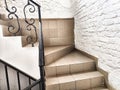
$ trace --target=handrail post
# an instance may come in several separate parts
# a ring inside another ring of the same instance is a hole
[[[43,39],[42,26],[41,12],[41,6],[32,0],[28,0],[28,5],[32,5],[33,7],[33,5],[29,3],[31,2],[35,5],[37,6],[38,10],[39,24],[39,32],[38,36],[39,46],[39,62],[40,72],[41,80],[40,85],[41,83],[41,89],[44,90],[45,90],[45,72],[44,68],[45,64],[44,57],[44,44]],[[24,9],[25,9],[27,5],[26,5]],[[26,18],[26,15],[25,16]],[[26,20],[26,22],[27,22],[27,21]]]
[[[44,67],[45,63],[44,58],[44,44],[43,39],[42,26],[41,13],[40,7],[38,7],[39,12],[38,10],[39,18],[39,29],[40,27],[39,36],[39,65],[40,69],[41,83],[42,83],[41,88],[43,90],[45,90],[45,72]]]
[[[38,38],[39,42],[39,62],[40,72],[41,80],[40,85],[41,83],[41,89],[44,90],[45,90],[45,72],[44,68],[45,64],[44,55],[44,43],[43,38],[42,25],[41,12],[41,6],[32,0],[30,0],[31,2],[35,4],[38,8],[39,24],[39,32],[38,36],[39,40]]]

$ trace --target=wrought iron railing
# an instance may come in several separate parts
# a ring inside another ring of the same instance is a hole
[[[32,44],[33,47],[35,45],[33,44],[37,41],[39,41],[39,61],[40,73],[40,77],[41,77],[39,82],[40,88],[40,90],[45,90],[45,74],[44,67],[45,63],[44,58],[44,45],[43,40],[42,27],[41,12],[41,6],[34,1],[32,0],[28,0],[27,4],[23,7],[23,12],[25,17],[25,21],[27,25],[26,28],[27,32],[28,31],[34,30],[35,34],[35,38],[34,38],[30,35],[28,35],[26,39],[28,43]],[[8,30],[11,34],[16,35],[17,35],[17,33],[21,32],[21,26],[18,15],[16,14],[17,10],[18,9],[14,6],[11,7],[11,9],[9,9],[7,4],[7,0],[5,0],[6,10],[7,10],[9,14],[8,13],[8,18],[9,20],[13,20],[15,16],[17,24],[17,27],[13,26],[12,24],[8,26]],[[37,33],[37,27],[35,25],[35,19],[33,18],[27,19],[27,17],[26,13],[29,13],[27,12],[26,11],[26,10],[28,6],[31,6],[31,8],[29,8],[29,12],[32,13],[34,13],[36,11],[35,7],[37,7],[38,14],[39,28],[38,26],[39,30],[39,33]],[[38,84],[38,80],[37,83],[36,82],[33,86],[37,85]],[[30,89],[32,86],[31,84],[28,88]],[[19,78],[18,79],[19,81]],[[9,88],[9,85],[8,86]]]
[[[25,22],[27,23],[26,30],[29,31],[34,30],[35,36],[35,41],[34,38],[30,35],[28,35],[26,39],[29,44],[33,44],[31,45],[34,46],[34,43],[37,42],[38,38],[37,31],[37,27],[35,25],[35,19],[33,18],[27,19],[27,17],[26,13],[29,13],[27,12],[26,11],[27,7],[29,7],[29,11],[30,13],[34,13],[36,10],[34,5],[35,5],[40,8],[40,6],[38,4],[31,0],[28,0],[28,3],[24,6],[23,13],[24,11]],[[39,12],[39,11],[38,10],[38,12]]]
[[[9,33],[10,33],[16,36],[21,30],[20,29],[20,24],[18,15],[16,14],[17,10],[18,9],[14,6],[12,6],[10,10],[8,7],[8,5],[6,0],[5,1],[6,10],[8,11],[8,18],[9,20],[13,20],[15,16],[16,20],[17,26],[17,28],[11,24],[11,25],[8,26],[8,29]]]
[[[41,9],[37,8],[41,6],[40,5],[36,3],[32,0],[28,0],[27,4],[24,6],[23,7],[23,12],[22,17],[23,15],[25,19],[23,20],[25,21],[21,21],[17,12],[19,11],[15,5],[11,6],[10,7],[7,3],[7,0],[5,0],[5,3],[6,9],[8,13],[8,17],[9,23],[10,21],[8,28],[8,32],[11,33],[9,34],[14,36],[21,35],[22,37],[23,32],[24,34],[26,30],[27,31],[27,35],[24,37],[26,37],[25,41],[26,39],[27,44],[32,44],[30,45],[34,46],[34,43],[38,41],[37,25],[35,25],[37,21],[37,20],[34,19],[36,18],[32,18],[31,19],[30,14],[28,18],[27,14],[30,13],[28,14],[34,13],[35,15],[38,10],[38,15],[40,14],[39,11]],[[22,26],[24,25],[20,23],[24,23],[26,25]],[[14,23],[10,23],[13,22],[15,22],[15,26]],[[10,1],[14,1],[16,0],[12,0]],[[37,9],[35,7],[36,5]],[[33,35],[34,33],[34,37]]]
[[[18,90],[22,90],[22,88],[21,85],[23,84],[21,82],[20,80],[23,79],[20,77],[20,75],[24,75],[26,78],[28,78],[28,83],[29,83],[29,85],[33,85],[31,84],[32,83],[31,80],[35,82],[37,81],[36,79],[32,77],[27,74],[26,73],[16,68],[17,68],[5,62],[2,60],[0,59],[0,65],[1,65],[1,69],[6,71],[5,72],[4,71],[3,72],[1,71],[1,73],[5,73],[6,80],[5,79],[1,81],[6,83],[6,86],[5,85],[3,85],[4,87],[2,87],[2,88],[7,88],[7,90],[13,90],[11,89],[12,87],[11,87],[12,84],[11,85],[10,78],[14,78],[15,81],[17,79],[16,87],[17,86]],[[10,73],[9,72],[10,72],[10,68],[15,71],[14,72],[16,72],[16,75],[15,76],[17,76],[17,77],[10,77]],[[1,84],[0,87],[1,87],[2,83]],[[11,81],[14,82],[14,81]],[[15,84],[14,87],[15,87]],[[8,86],[6,87],[6,86]],[[1,75],[2,76],[2,75]],[[0,89],[1,89],[1,88]]]

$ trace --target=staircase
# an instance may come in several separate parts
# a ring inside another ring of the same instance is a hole
[[[82,53],[78,50],[75,49],[73,45],[65,45],[63,46],[57,46],[45,47],[45,68],[46,90],[109,90],[106,86],[105,79],[104,75],[97,70],[96,61],[88,57]],[[30,46],[29,44],[28,46]]]
[[[106,85],[105,78],[105,76],[97,70],[97,62],[93,59],[84,54],[80,51],[76,49],[75,50],[74,43],[74,30],[73,32],[74,26],[73,19],[44,19],[43,22],[43,29],[44,49],[45,67],[44,65],[45,77],[45,90],[109,90]],[[28,73],[17,68],[16,64],[9,64],[9,63],[2,60],[0,60],[0,90],[43,90],[41,88],[43,84],[42,79],[37,80],[30,75]],[[10,33],[8,32],[7,25],[8,27],[11,22],[16,28],[16,23],[13,22],[15,21],[9,22],[1,18],[0,23],[2,26],[3,32],[3,36],[6,38],[14,37],[15,38],[19,37],[19,41],[18,39],[14,40],[14,41],[18,42],[19,47],[23,48],[26,50],[32,49],[37,50],[38,44],[38,40],[35,40],[36,37],[34,32],[25,31],[25,25],[23,21],[21,19],[20,23],[22,23],[21,31],[14,36]],[[31,42],[26,41],[26,38],[29,33],[33,38],[33,41]],[[31,58],[31,54],[27,57]],[[37,34],[39,33],[38,29],[37,31],[36,30]],[[15,57],[15,59],[20,59],[17,57]],[[29,48],[27,49],[25,49],[25,48]],[[38,56],[38,51],[37,54]]]
[[[64,56],[59,59],[58,59],[52,63],[49,64],[45,66],[46,78],[46,90],[54,90],[52,89],[59,90],[109,90],[103,85],[105,84],[104,79],[104,75],[100,73],[100,72],[96,70],[96,65],[95,61],[89,58],[82,54],[77,50],[74,49],[74,50]]]
[[[78,50],[75,49],[73,44],[69,44],[71,45],[55,45],[47,46],[47,44],[44,50],[45,50],[45,75],[46,83],[45,81],[46,86],[46,90],[109,90],[105,85],[105,79],[103,74],[98,71],[97,72],[97,68],[95,60],[92,59],[83,54]],[[23,82],[21,80],[20,89],[18,89],[18,88],[17,84],[12,85],[10,84],[11,89],[9,90],[23,90],[26,87],[32,84],[33,83],[29,84],[29,79],[30,78],[26,79],[26,84],[25,86],[21,86],[23,85],[21,84],[25,82],[23,81]],[[4,76],[0,76],[1,79],[0,80],[4,83],[0,84],[1,89],[0,90],[7,90],[7,85],[6,87],[5,81],[6,80],[1,78],[1,77],[5,76],[3,75]],[[2,66],[5,65],[2,61],[0,66],[1,66],[0,73],[4,72],[4,67],[2,70]],[[38,86],[32,87],[32,90],[39,90],[39,83]],[[31,44],[27,44],[24,48],[31,47]],[[25,80],[24,78],[26,77],[22,76],[24,77],[20,76],[22,77],[18,79],[22,80]],[[35,44],[35,47],[32,48],[34,48],[39,45],[37,41]],[[16,76],[18,74],[14,73],[13,74],[13,76]],[[6,35],[10,37],[12,35]],[[28,75],[27,75],[27,77],[31,77]],[[37,80],[33,79],[35,83],[35,81]],[[17,71],[13,71],[11,72],[16,72]],[[9,76],[9,79],[12,77]],[[10,83],[11,81],[9,80],[9,82]],[[8,72],[11,73],[10,71]],[[12,74],[8,74],[10,75]],[[16,78],[15,80],[17,80]],[[28,81],[28,85],[27,83]],[[13,87],[15,88],[12,88]]]

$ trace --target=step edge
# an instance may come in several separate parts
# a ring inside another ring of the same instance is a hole
[[[60,45],[62,46],[66,46],[61,49],[57,50],[55,50],[46,54],[45,55],[45,56],[55,53],[59,51],[61,51],[65,49],[73,47],[73,45]],[[52,47],[54,47],[53,45]],[[50,45],[50,47],[51,47],[51,46]]]

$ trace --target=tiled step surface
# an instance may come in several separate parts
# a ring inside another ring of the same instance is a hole
[[[95,61],[85,56],[78,51],[76,50],[73,51],[65,56],[50,64],[46,66],[45,67],[46,76],[48,77],[61,75],[75,73],[85,72],[97,70],[96,69]]]
[[[93,71],[95,72],[90,72],[84,73],[80,74],[82,73],[67,75],[55,77],[52,77],[46,78],[46,90],[80,90],[89,89],[102,86],[104,82],[104,76],[100,73],[97,71]]]
[[[90,90],[110,90],[108,89],[103,87],[99,87],[99,88],[87,89]]]
[[[58,59],[69,53],[73,50],[74,46],[72,45],[69,45],[65,46],[59,46],[49,47],[45,47],[45,64],[47,65],[52,63]]]
[[[46,65],[50,64],[54,62],[58,59],[62,57],[71,52],[74,48],[74,46],[72,45],[67,45],[63,46],[55,46],[45,47],[44,51],[45,49],[45,63]],[[36,44],[35,42],[35,47],[39,45],[38,41]],[[30,43],[29,45],[25,46],[27,47],[31,47]]]

